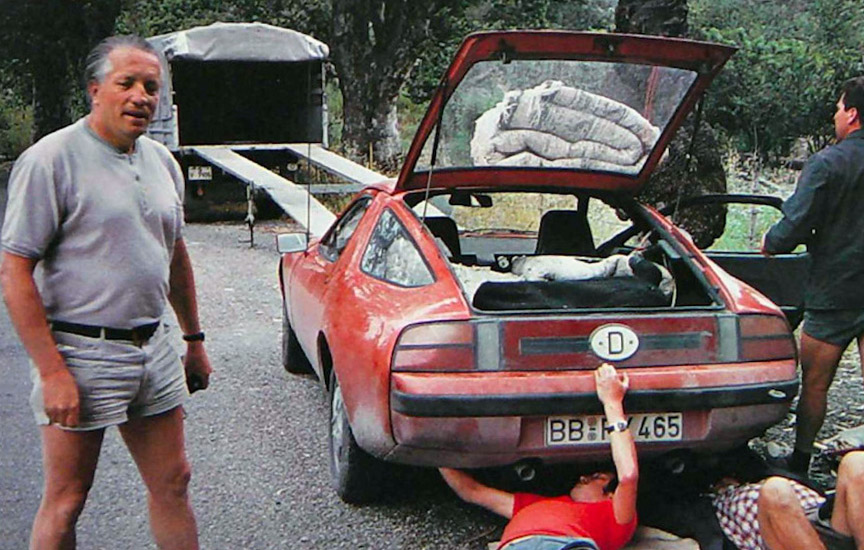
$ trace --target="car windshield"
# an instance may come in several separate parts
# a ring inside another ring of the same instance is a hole
[[[482,166],[567,168],[633,175],[638,174],[659,137],[697,76],[695,72],[676,68],[611,62],[532,59],[478,62],[470,68],[444,107],[435,168],[461,168]],[[427,140],[415,171],[424,171],[430,168],[434,131]]]

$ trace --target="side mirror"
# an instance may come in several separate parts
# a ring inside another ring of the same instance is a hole
[[[280,254],[299,252],[307,250],[308,240],[306,233],[286,233],[277,235],[277,249]]]

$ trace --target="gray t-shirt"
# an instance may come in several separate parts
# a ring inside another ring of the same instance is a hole
[[[9,182],[7,206],[0,244],[3,250],[16,255],[41,260],[41,273],[37,269],[37,281],[49,319],[93,325],[127,328],[159,320],[165,308],[169,284],[169,267],[176,240],[182,236],[184,184],[180,167],[165,147],[146,137],[139,137],[132,154],[121,153],[97,136],[83,119],[45,137],[24,152],[15,163]]]

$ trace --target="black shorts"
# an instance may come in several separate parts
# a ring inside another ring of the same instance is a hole
[[[848,346],[850,342],[864,332],[864,309],[818,310],[820,309],[805,310],[802,330],[808,335],[818,340],[844,348]]]

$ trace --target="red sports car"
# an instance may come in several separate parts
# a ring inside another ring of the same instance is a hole
[[[632,199],[665,156],[672,135],[733,51],[730,47],[686,40],[626,35],[541,31],[475,33],[464,40],[423,118],[399,176],[361,191],[322,238],[310,242],[302,235],[280,235],[280,280],[284,304],[283,353],[287,371],[313,373],[321,380],[330,398],[330,457],[334,484],[343,500],[356,502],[373,498],[389,462],[431,466],[478,467],[584,461],[609,456],[608,439],[592,371],[605,360],[628,373],[631,385],[625,403],[642,457],[675,451],[714,451],[741,445],[784,417],[797,389],[795,341],[783,311],[764,294],[726,272],[711,257],[733,266],[738,277],[798,269],[809,259],[803,254],[765,258],[756,253],[713,254],[699,250],[687,233],[657,211]],[[771,294],[793,310],[801,294],[772,278]],[[726,206],[717,201],[699,206],[724,215]]]

